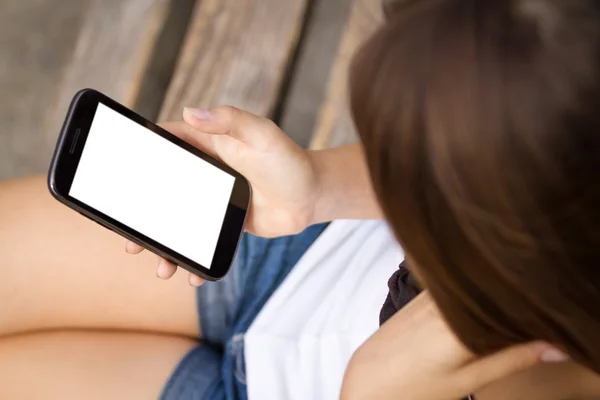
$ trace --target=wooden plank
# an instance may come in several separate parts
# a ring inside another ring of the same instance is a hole
[[[169,87],[187,31],[196,0],[171,0],[169,14],[164,23],[162,31],[155,43],[154,49],[143,79],[133,109],[150,120],[155,121],[159,115],[165,95]]]
[[[359,46],[379,25],[382,21],[382,15],[381,0],[355,0],[347,26],[333,67],[330,75],[330,79],[326,97],[320,112],[316,129],[310,147],[314,149],[320,149],[339,146],[343,144],[354,142],[358,140],[348,107],[348,94],[347,90],[348,70],[352,57]]]
[[[80,29],[88,2],[81,0],[61,0],[59,7],[56,0],[1,0],[0,6],[0,180],[42,171],[36,160],[42,131],[51,105],[58,90],[63,70],[74,49],[77,35]]]
[[[282,129],[297,143],[303,147],[308,147],[310,143],[321,105],[325,97],[330,72],[333,65],[343,32],[346,26],[353,0],[314,0],[311,7],[295,65],[284,101],[275,116]]]
[[[183,106],[208,107],[224,104],[233,105],[261,115],[271,115],[277,103],[281,86],[300,34],[308,0],[201,0],[196,6],[186,41],[160,114],[160,120],[180,120]]]

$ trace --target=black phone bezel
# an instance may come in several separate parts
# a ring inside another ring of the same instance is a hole
[[[179,266],[207,280],[213,281],[221,279],[227,274],[233,261],[243,232],[251,195],[251,189],[249,183],[241,174],[141,116],[116,101],[93,89],[84,89],[76,94],[72,101],[55,150],[48,176],[48,186],[51,193],[57,200],[88,218],[136,243]],[[103,213],[70,196],[69,192],[91,127],[99,102],[123,115],[153,132],[235,177],[234,185],[211,265],[207,268],[133,229]]]

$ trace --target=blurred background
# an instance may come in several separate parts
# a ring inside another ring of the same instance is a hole
[[[97,89],[154,121],[180,120],[183,106],[206,107],[229,104],[272,118],[295,140],[304,147],[322,148],[355,140],[346,105],[346,82],[348,62],[356,47],[380,22],[380,0],[0,0],[0,180],[46,172],[54,145],[71,99],[77,90],[87,87]]]

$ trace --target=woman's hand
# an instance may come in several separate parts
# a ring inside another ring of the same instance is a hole
[[[515,346],[487,357],[478,358],[467,350],[459,341],[446,324],[428,293],[424,292],[382,326],[353,356],[344,377],[341,400],[365,400],[369,399],[388,400],[402,399],[413,400],[455,400],[464,398],[490,383],[526,369],[542,362],[559,362],[567,360],[567,356],[547,343],[537,342]]]
[[[203,151],[221,160],[242,174],[250,181],[253,192],[246,228],[250,233],[265,237],[281,236],[300,232],[314,222],[315,205],[320,194],[314,164],[309,152],[299,147],[271,121],[232,107],[225,106],[210,110],[184,109],[184,122],[160,124],[162,127]],[[177,267],[163,259],[159,259],[157,274],[161,279],[169,279],[175,272]],[[144,249],[129,241],[126,248],[129,253],[136,254]],[[202,284],[202,279],[190,274],[190,283],[195,286]]]

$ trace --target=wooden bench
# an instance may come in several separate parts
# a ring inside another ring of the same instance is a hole
[[[0,57],[8,53],[10,62],[0,65],[0,101],[11,104],[0,116],[0,179],[45,171],[69,102],[76,91],[85,87],[96,88],[153,120],[178,120],[184,106],[208,107],[221,104],[230,104],[283,122],[298,124],[304,118],[293,118],[295,104],[309,104],[318,115],[312,147],[321,148],[356,140],[346,106],[347,65],[354,49],[378,25],[380,0],[97,0],[82,1],[68,0],[58,8],[52,0],[35,0],[36,5],[43,4],[43,15],[37,15],[22,5],[34,0],[7,0],[0,5],[0,33],[9,36],[23,35],[21,47],[15,44],[5,49],[0,43]],[[328,70],[327,57],[334,64],[329,74],[329,84],[318,99],[315,90],[303,94],[288,88],[305,86],[309,74],[296,71],[297,65],[311,66],[320,63],[320,70]],[[330,45],[321,45],[321,52],[340,47],[336,56],[325,57],[306,51],[308,40],[317,48],[321,39],[315,32],[333,22],[324,12],[350,17],[338,37],[335,29],[327,26]],[[300,128],[308,133],[314,129],[312,120]],[[305,95],[302,101],[294,101],[293,96]],[[38,20],[40,31],[30,28]]]

